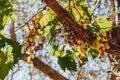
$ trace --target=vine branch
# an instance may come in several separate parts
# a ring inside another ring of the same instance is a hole
[[[29,20],[24,23],[24,25],[23,25],[14,31],[16,32],[20,29],[22,29],[26,24],[27,26],[29,22],[32,21],[32,20],[35,16],[41,12],[46,9],[47,6],[46,6],[41,9],[43,10],[39,10],[42,8],[38,9],[37,13],[34,14]]]

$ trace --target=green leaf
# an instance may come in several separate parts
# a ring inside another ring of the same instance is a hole
[[[7,60],[7,55],[5,55],[1,50],[0,52],[0,79],[3,80],[4,80],[5,76],[7,76],[7,75],[9,71],[9,69],[13,68],[10,66],[12,66],[11,62],[7,63],[6,64]]]
[[[22,53],[21,54],[22,45],[21,45],[17,42],[14,41],[10,39],[5,38],[4,36],[0,35],[0,49],[5,49],[3,48],[7,47],[4,52],[0,50],[0,79],[3,80],[4,80],[5,77],[8,73],[11,68],[12,70],[12,67],[16,64],[18,59],[21,55]]]
[[[74,59],[69,56],[65,56],[61,57],[58,57],[58,63],[63,70],[65,71],[67,69],[72,71],[76,71],[77,70],[77,66],[75,61],[74,60]]]
[[[11,19],[13,20],[11,21],[17,21],[17,17],[15,13],[12,13]]]
[[[75,0],[76,2],[76,4],[79,10],[79,12],[81,12],[82,17],[87,17],[87,19],[91,20],[92,19],[90,15],[90,10],[89,12],[90,9],[88,5],[85,0]]]
[[[80,16],[78,11],[74,8],[71,8],[71,13],[75,21],[78,22],[80,20]]]
[[[52,51],[51,49],[50,54],[56,57],[60,57],[63,56],[64,52],[64,47],[66,46],[61,46],[58,42],[58,44],[53,46]]]
[[[51,21],[40,30],[43,31],[43,35],[41,36],[46,37],[49,35],[50,35],[50,40],[49,38],[48,44],[50,44],[55,41],[55,37],[56,35],[55,31],[57,26],[58,26],[57,22],[53,20],[54,21]]]
[[[1,0],[0,3],[0,29],[1,31],[4,27],[4,26],[7,22],[11,16],[13,11],[13,7],[11,3],[10,4],[9,0]]]
[[[92,27],[89,25],[87,25],[87,30],[93,33],[95,33],[99,32],[99,29],[96,27]]]
[[[39,20],[43,17],[43,12],[41,12],[38,14]]]
[[[49,15],[48,14],[44,14],[44,16],[40,19],[40,23],[42,27],[43,26],[49,22]]]
[[[100,28],[106,31],[109,31],[110,30],[112,26],[112,22],[107,20],[107,16],[102,16],[101,18],[96,21]]]
[[[90,47],[88,53],[92,55],[93,59],[97,57],[98,55],[98,51],[97,50]]]
[[[70,50],[66,50],[66,55],[72,57],[70,58],[76,59],[78,57],[77,52],[72,51]]]
[[[83,11],[85,16],[86,14],[87,18],[87,19],[91,20],[92,19],[90,14],[89,9],[88,7],[81,6],[81,7]]]
[[[55,19],[55,13],[51,10],[53,9],[48,8],[47,7],[46,12],[45,14],[40,13],[39,16],[40,14],[39,18],[40,16],[40,22],[41,26],[44,26]],[[42,18],[41,19],[41,17],[42,17]]]
[[[46,26],[42,28],[43,34],[42,36],[45,37],[47,37],[50,32],[50,30],[51,26],[47,25],[49,26]]]

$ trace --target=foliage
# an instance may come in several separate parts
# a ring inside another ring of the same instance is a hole
[[[17,63],[19,56],[20,58],[22,46],[17,42],[13,41],[10,39],[5,38],[4,36],[0,35],[0,50],[1,48],[0,53],[0,79],[3,80],[4,80],[5,77],[8,73],[11,68],[12,70],[12,67]]]
[[[61,47],[61,46],[58,42],[58,44],[53,46],[52,50],[50,51],[51,55],[55,56],[56,57],[60,57],[64,55],[64,47],[66,46]]]
[[[64,57],[58,57],[58,63],[65,72],[66,68],[69,70],[77,71],[76,70],[76,64],[74,60],[75,59],[70,58],[72,57],[66,56],[62,56]]]
[[[26,53],[27,51],[30,52],[32,54],[41,49],[45,41],[47,41],[49,46],[50,44],[52,47],[50,54],[58,58],[58,63],[60,66],[64,71],[67,69],[72,71],[76,71],[77,69],[77,65],[81,66],[85,64],[88,59],[87,55],[92,55],[94,59],[95,58],[99,55],[100,55],[101,59],[104,55],[105,50],[109,49],[109,46],[107,42],[106,35],[107,31],[109,31],[110,30],[112,26],[112,22],[108,20],[106,16],[103,16],[96,20],[93,19],[94,15],[91,15],[91,9],[85,1],[86,0],[57,0],[60,2],[62,1],[67,5],[61,4],[60,5],[66,8],[63,9],[65,9],[69,12],[72,19],[76,21],[80,26],[82,28],[89,31],[89,32],[93,33],[93,35],[97,36],[95,40],[92,44],[85,43],[85,42],[79,39],[79,41],[76,37],[76,34],[73,33],[72,30],[70,30],[68,26],[65,25],[60,23],[58,16],[55,14],[53,10],[47,7],[40,11],[36,14],[27,22],[23,25],[27,25],[28,27],[24,29],[24,33],[25,31],[27,33],[23,36],[27,37],[25,39],[23,38],[25,41],[25,46],[23,45],[24,48],[26,48]],[[21,55],[21,51],[22,47],[19,43],[7,38],[0,34],[0,79],[4,80],[5,77],[8,73],[11,68],[17,63],[18,59]],[[5,25],[11,17],[15,22],[15,15],[13,11],[14,9],[12,3],[8,0],[0,0],[0,30],[3,30]],[[64,38],[64,44],[58,43],[57,44],[56,40],[59,35],[61,37],[59,38]],[[32,59],[34,58],[33,54],[32,56],[28,57],[28,61],[30,65],[31,64],[30,59]],[[69,45],[70,49],[65,48]],[[30,1],[34,2],[37,0],[32,0]],[[43,3],[44,0],[42,0]],[[66,4],[70,3],[69,4],[69,5]]]
[[[14,19],[13,11],[13,7],[10,1],[8,0],[0,0],[0,30],[3,29],[4,26],[7,22],[9,18],[13,18]]]
[[[21,53],[22,45],[21,45],[17,42],[14,41],[10,39],[5,38],[2,33],[4,28],[5,24],[9,22],[7,21],[11,21],[9,20],[11,19],[15,21],[16,17],[15,19],[15,14],[13,12],[13,7],[12,3],[8,0],[0,0],[0,32],[1,30],[0,35],[0,80],[4,80],[4,79],[8,73],[10,69],[12,69],[15,64],[17,63],[18,59],[21,55]]]
[[[107,20],[107,17],[106,16],[102,16],[101,18],[96,21],[100,28],[105,30],[108,31],[110,30],[112,26],[112,22]]]
[[[104,55],[104,51],[107,49],[109,49],[109,45],[107,44],[106,37],[106,31],[109,31],[112,25],[113,24],[109,21],[108,21],[106,16],[102,16],[99,20],[98,18],[97,21],[93,21],[95,22],[91,24],[92,16],[90,15],[91,11],[91,10],[85,1],[86,0],[72,0],[70,1],[71,5],[69,5],[70,12],[73,19],[78,23],[83,26],[83,28],[98,36],[94,42],[93,41],[92,45],[82,42],[84,41],[78,40],[74,40],[76,39],[75,34],[69,31],[70,30],[66,28],[66,29],[63,28],[64,31],[65,29],[64,36],[65,40],[65,44],[69,44],[71,46],[75,46],[77,50],[76,51],[76,52],[70,50],[66,50],[64,49],[66,45],[62,47],[61,48],[60,44],[54,45],[50,53],[56,57],[58,57],[58,63],[61,67],[64,70],[68,69],[69,70],[76,70],[75,65],[76,62],[74,61],[73,62],[74,66],[71,66],[72,64],[71,58],[73,60],[75,60],[79,59],[79,62],[77,62],[77,64],[79,63],[80,65],[81,67],[87,60],[87,55],[92,55],[93,57],[94,58],[98,56],[98,54],[102,55],[99,57],[103,57]],[[52,26],[56,25],[54,22],[53,25],[49,26],[47,26],[44,30],[44,34],[42,35],[46,34],[46,36],[49,34],[51,34],[50,30]],[[55,34],[51,35],[49,36],[55,36],[53,35]],[[51,32],[55,32],[55,28],[54,31]],[[71,64],[68,63],[69,61]],[[50,16],[55,16],[53,15],[52,15]],[[65,59],[66,57],[67,59],[67,60]],[[67,31],[67,35],[66,33]],[[69,64],[69,68],[68,66]],[[76,57],[73,57],[74,56]],[[68,59],[68,62],[67,61]]]

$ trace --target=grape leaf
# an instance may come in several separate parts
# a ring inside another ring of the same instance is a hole
[[[4,51],[4,52],[0,50],[0,79],[3,80],[4,80],[5,77],[8,73],[11,68],[12,70],[12,68],[17,62],[18,57],[20,57],[22,53],[21,54],[22,45],[21,45],[17,42],[14,41],[10,39],[5,38],[4,36],[0,35],[0,49],[3,48],[5,48],[7,45],[6,51]]]
[[[80,16],[76,9],[75,8],[71,8],[71,13],[73,17],[73,18],[77,23],[80,19]]]
[[[41,26],[43,26],[50,22],[51,21],[53,21],[55,17],[55,13],[51,10],[53,9],[47,8],[46,13],[46,14],[39,13],[40,22]]]
[[[48,37],[46,36],[50,35],[50,40],[49,38],[48,44],[51,44],[54,40],[55,42],[55,35],[56,37],[55,31],[58,24],[57,25],[56,21],[52,20],[54,21],[51,21],[40,30],[43,31],[42,37],[43,36],[44,37]]]
[[[61,46],[58,42],[58,44],[53,46],[52,51],[51,49],[50,54],[56,57],[63,56],[64,52],[64,47],[66,46]]]
[[[9,0],[0,0],[0,30],[2,30],[3,29],[5,24],[6,24],[9,19],[10,18],[11,18],[13,11],[13,7],[11,3],[10,4]]]
[[[107,20],[107,16],[102,16],[101,18],[96,21],[100,28],[106,30],[104,31],[109,31],[110,30],[112,26],[112,22]]]
[[[65,71],[67,69],[72,71],[76,71],[77,70],[77,66],[75,60],[69,56],[65,56],[61,57],[58,57],[58,63],[63,70]]]

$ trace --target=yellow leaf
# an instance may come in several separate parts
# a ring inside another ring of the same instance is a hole
[[[43,26],[48,23],[49,19],[49,15],[45,14],[41,19],[40,21],[40,25]]]

